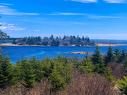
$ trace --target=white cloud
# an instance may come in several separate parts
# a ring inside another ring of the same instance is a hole
[[[94,3],[98,1],[96,0],[69,0],[71,1],[83,3]]]
[[[93,19],[120,19],[125,17],[117,16],[107,16],[95,15],[89,15],[88,18]]]
[[[49,15],[54,16],[52,15],[57,16],[83,16],[89,19],[120,19],[125,17],[120,16],[118,16],[114,15],[116,16],[104,15],[96,15],[92,14],[80,13],[64,12],[59,12],[61,13],[56,13],[46,14]]]
[[[20,12],[14,9],[9,7],[10,6],[0,4],[0,14],[3,15],[14,15],[18,16],[29,15],[40,15],[37,13],[30,13]]]
[[[0,5],[2,5],[9,6],[14,4],[4,3],[0,3]]]
[[[104,0],[105,2],[110,3],[126,3],[127,1],[127,0]]]
[[[0,26],[0,29],[4,31],[22,31],[26,29],[21,27],[20,27],[14,24],[4,23],[3,22],[1,23],[0,24],[1,25],[3,26]]]
[[[58,13],[51,13],[47,15],[51,15],[62,16],[82,16],[86,15],[81,13],[77,13],[65,12],[62,12]]]
[[[100,0],[67,0],[65,1],[70,1],[82,3],[95,3],[99,1]],[[107,3],[127,3],[127,0],[102,0],[105,1]]]

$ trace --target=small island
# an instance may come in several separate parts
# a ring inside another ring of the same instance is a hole
[[[2,31],[0,29],[0,46],[100,46],[98,47],[105,46],[127,46],[127,43],[113,43],[112,41],[108,42],[106,40],[102,42],[99,42],[86,36],[87,37],[83,36],[81,37],[79,36],[66,36],[60,37],[51,35],[50,37],[39,37],[41,36],[35,37],[31,37],[17,38],[13,38],[8,35]],[[86,54],[83,52],[78,53],[80,52],[79,51],[77,52],[76,53],[82,54]],[[75,51],[74,53],[75,54]]]
[[[30,37],[18,38],[14,38],[10,37],[5,33],[1,31],[0,32],[0,46],[94,46],[95,44],[95,42],[88,37],[81,36],[83,37],[77,36],[66,36],[60,37],[51,35],[50,37],[39,37],[41,36],[35,37]]]
[[[72,54],[77,54],[90,55],[94,53],[92,52],[80,51],[75,51],[77,52],[69,52]]]

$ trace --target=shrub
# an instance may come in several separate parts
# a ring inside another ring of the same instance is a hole
[[[35,78],[34,69],[33,69],[31,64],[30,64],[28,60],[22,60],[19,65],[20,67],[20,79],[22,83],[25,87],[33,87],[35,83]]]
[[[5,58],[1,56],[3,55],[0,55],[0,88],[3,88],[12,84],[13,76],[13,71],[12,73],[13,69],[12,64],[11,65],[10,61],[8,57]]]
[[[127,95],[127,76],[123,77],[123,79],[117,81],[117,85],[120,90],[121,90],[123,94]]]
[[[83,62],[78,66],[80,67],[78,67],[81,73],[93,73],[94,71],[94,66],[91,61],[91,60],[87,58],[83,60]]]

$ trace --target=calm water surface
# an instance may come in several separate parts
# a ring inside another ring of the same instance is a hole
[[[94,46],[92,47],[93,46],[77,47],[68,46],[60,47],[48,47],[44,46],[46,47],[42,46],[11,46],[7,47],[2,47],[2,50],[5,55],[9,56],[12,62],[14,63],[19,60],[26,58],[37,57],[35,58],[41,59],[47,57],[53,58],[53,57],[61,55],[62,56],[70,57],[83,58],[85,57],[85,55],[77,54],[71,54],[70,52],[82,51],[93,52],[95,51],[95,47]],[[113,47],[113,49],[116,49],[127,50],[127,46],[117,46]],[[100,47],[101,52],[104,53],[107,51],[108,47]]]

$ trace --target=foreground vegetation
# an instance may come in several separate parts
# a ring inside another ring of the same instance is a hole
[[[35,58],[28,59],[24,59],[19,61],[15,64],[11,64],[9,58],[4,56],[0,53],[0,95],[122,95],[127,95],[127,52],[118,50],[119,49],[113,50],[110,46],[106,55],[101,55],[101,54],[98,47],[97,47],[95,52],[92,56],[88,57],[88,56],[82,60],[75,59],[62,57],[60,56],[56,58],[52,59],[46,58],[42,60],[38,60]]]

